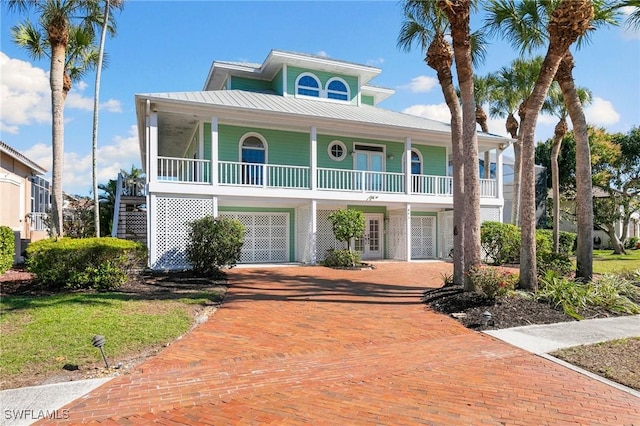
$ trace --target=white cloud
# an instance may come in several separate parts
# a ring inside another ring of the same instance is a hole
[[[384,62],[384,58],[380,57],[379,58],[373,59],[371,59],[367,61],[367,65],[374,66],[378,66],[383,64]]]
[[[598,97],[594,97],[592,104],[585,108],[585,113],[588,123],[601,126],[605,126],[617,123],[620,121],[620,114],[615,109],[615,108],[611,102]]]
[[[76,90],[72,89],[68,94],[65,103],[65,108],[72,108],[84,110],[89,111],[93,111],[93,99],[91,98],[85,97]]]
[[[327,52],[323,50],[319,50],[321,51],[316,52],[316,55],[322,57],[327,57],[329,56]]]
[[[97,155],[98,161],[98,183],[106,183],[110,179],[115,179],[121,169],[130,170],[132,165],[140,166],[140,161],[137,132],[137,126],[131,126],[128,137],[116,136],[111,144],[99,146]],[[71,194],[89,195],[92,185],[92,153],[82,154],[75,152],[64,152],[63,187],[64,191]],[[29,158],[49,171],[51,171],[52,154],[50,145],[38,144],[23,152]]]
[[[414,105],[407,108],[402,111],[404,113],[419,116],[430,119],[447,123],[450,123],[451,115],[448,106],[444,103],[434,105]]]
[[[119,100],[111,99],[110,99],[105,102],[101,103],[100,104],[100,109],[103,109],[110,112],[122,112],[121,104]]]
[[[423,93],[431,91],[435,86],[439,85],[438,80],[432,77],[422,75],[412,79],[410,83],[399,87],[407,89],[414,93]]]
[[[44,70],[33,66],[25,61],[10,58],[0,51],[0,66],[2,70],[0,78],[0,103],[2,107],[2,113],[1,126],[3,130],[8,129],[14,134],[18,133],[18,126],[51,121],[50,108],[50,93],[48,75]]]

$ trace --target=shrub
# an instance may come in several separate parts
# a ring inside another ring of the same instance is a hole
[[[563,231],[559,231],[559,252],[564,254],[571,255],[573,252],[573,247],[577,236],[575,233]]]
[[[630,314],[640,314],[640,307],[637,303],[640,299],[640,290],[633,284],[621,276],[606,275],[598,279],[588,283],[575,282],[552,271],[548,271],[544,278],[540,280],[541,286],[535,296],[539,299],[546,300],[553,303],[557,306],[561,306],[565,313],[579,320],[584,319],[579,311],[595,308],[617,313]]]
[[[209,215],[188,223],[188,239],[186,249],[186,257],[196,273],[208,276],[216,276],[223,267],[233,268],[240,259],[242,246],[244,242],[245,227],[241,222],[235,219],[221,217],[215,218]]]
[[[535,231],[536,253],[545,253],[553,251],[553,236],[552,231],[544,229],[539,229]]]
[[[538,276],[544,276],[548,270],[556,271],[559,275],[566,276],[570,275],[573,270],[573,265],[568,255],[563,253],[545,252],[537,252],[537,260]]]
[[[328,216],[328,220],[332,223],[332,228],[335,238],[339,241],[345,242],[348,247],[348,251],[352,252],[350,241],[355,238],[359,238],[364,235],[365,223],[365,218],[363,212],[352,209],[341,209],[333,212]],[[355,266],[356,254],[349,255],[353,261],[350,266]]]
[[[469,271],[468,275],[477,290],[481,292],[491,299],[495,299],[496,297],[505,295],[514,289],[519,280],[519,275],[497,268],[491,267],[474,267]]]
[[[340,250],[328,249],[326,258],[323,262],[324,265],[330,267],[352,267],[361,264],[361,253],[356,251],[351,251],[347,249]]]
[[[0,226],[0,275],[1,275],[13,266],[14,258],[15,243],[14,238],[14,234],[11,228],[6,226]]]
[[[117,288],[125,282],[132,269],[140,266],[144,258],[145,250],[143,246],[135,242],[108,237],[80,239],[62,238],[57,240],[49,239],[41,240],[30,244],[27,248],[27,257],[26,262],[28,270],[34,273],[39,286],[49,290],[80,289],[110,290]]]
[[[634,249],[640,247],[640,238],[636,236],[635,236],[628,238],[625,242],[625,248],[628,249]]]
[[[513,263],[519,261],[520,244],[520,229],[514,225],[497,222],[487,221],[482,224],[481,229],[481,245],[487,256],[490,263],[496,265],[500,265],[506,263]]]

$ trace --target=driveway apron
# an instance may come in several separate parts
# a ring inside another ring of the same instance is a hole
[[[131,374],[117,377],[67,406],[70,423],[97,422],[108,424],[146,424],[154,421],[166,424],[238,424],[415,425],[540,425],[583,424],[640,425],[640,399],[484,334],[465,329],[454,320],[430,310],[421,302],[423,288],[441,286],[443,274],[451,272],[451,264],[440,262],[419,263],[378,263],[373,270],[352,271],[315,267],[236,268],[229,272],[230,289],[221,308],[206,322],[141,365]]]

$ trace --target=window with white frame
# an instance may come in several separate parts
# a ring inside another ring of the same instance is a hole
[[[350,97],[348,84],[341,79],[336,77],[331,79],[327,83],[326,88],[327,98],[337,100],[348,101]]]
[[[346,145],[342,141],[338,140],[333,140],[328,146],[328,154],[331,159],[335,161],[343,161],[346,157],[347,152]]]
[[[314,75],[309,73],[306,73],[299,76],[296,82],[296,94],[299,95],[314,97],[320,97],[321,92],[320,87],[320,83],[318,79]]]

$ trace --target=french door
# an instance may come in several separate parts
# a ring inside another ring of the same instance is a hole
[[[361,238],[355,239],[355,250],[362,252],[362,259],[379,259],[383,257],[383,230],[384,218],[382,214],[365,214],[365,235]]]
[[[364,185],[364,191],[382,191],[383,177],[382,173],[374,173],[383,171],[383,152],[371,151],[355,151],[355,169],[359,171],[371,172],[367,174],[366,172],[363,183],[361,174],[357,176],[357,188],[362,190]]]

